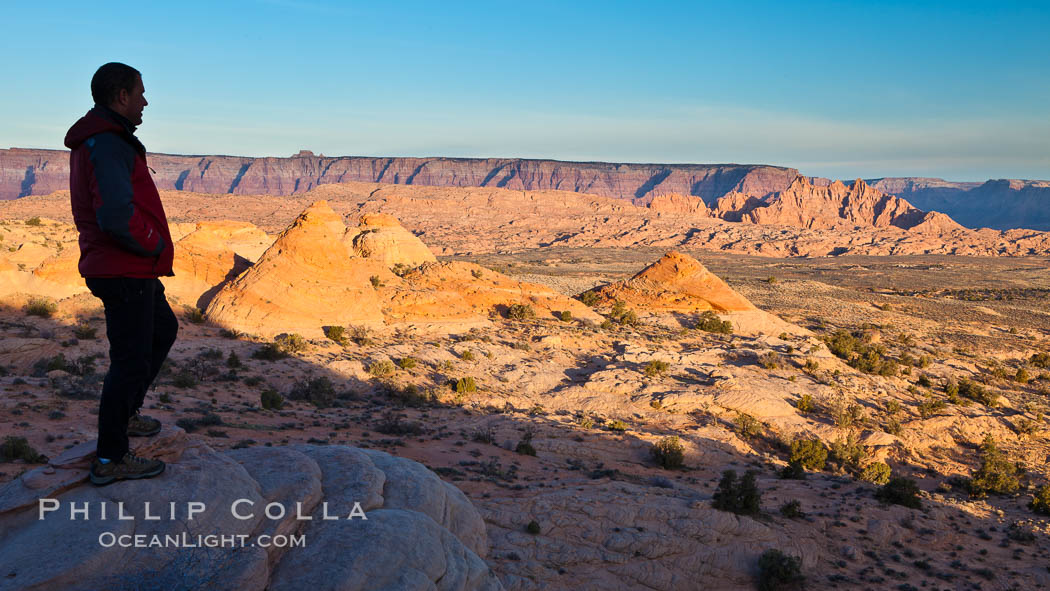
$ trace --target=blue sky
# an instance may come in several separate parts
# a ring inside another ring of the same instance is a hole
[[[107,61],[124,61],[143,71],[148,105],[139,134],[151,152],[286,156],[305,148],[328,155],[515,157],[631,162],[762,163],[796,167],[806,174],[835,177],[937,176],[955,180],[998,178],[1050,178],[1050,51],[1045,40],[1050,24],[1050,2],[500,2],[327,2],[312,0],[152,3],[7,3],[2,36],[0,146],[59,148],[66,128],[90,107],[89,80],[96,67]]]

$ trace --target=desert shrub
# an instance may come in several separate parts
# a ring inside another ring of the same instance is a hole
[[[607,423],[606,428],[611,431],[622,432],[627,430],[628,426],[623,420],[617,419]]]
[[[572,322],[573,318],[571,311],[566,310],[560,311],[557,315],[560,320],[564,322]]]
[[[958,385],[958,394],[963,397],[970,399],[990,407],[995,407],[998,403],[998,396],[980,384],[964,378],[959,380]]]
[[[871,462],[861,471],[860,478],[865,481],[880,485],[884,485],[890,482],[892,470],[888,464],[881,462]]]
[[[760,422],[751,415],[744,413],[738,413],[734,421],[735,430],[740,437],[746,439],[750,439],[757,436],[761,433],[762,426]]]
[[[811,470],[823,470],[826,464],[828,454],[828,450],[820,440],[816,439],[800,439],[792,442],[790,448],[790,452],[789,463],[796,463],[803,468]]]
[[[1011,494],[1017,492],[1020,487],[1020,477],[1023,472],[1017,464],[1010,462],[1005,453],[999,449],[993,437],[989,434],[984,439],[979,450],[979,466],[969,483],[970,494],[981,498],[989,493],[1002,494]]]
[[[1036,367],[1043,369],[1050,369],[1050,353],[1044,352],[1040,352],[1032,355],[1029,362]]]
[[[805,372],[810,373],[816,372],[820,367],[819,363],[815,359],[807,358],[804,364],[803,369]]]
[[[600,301],[600,297],[596,292],[592,291],[587,291],[578,295],[577,298],[584,304],[592,308],[598,305]]]
[[[652,378],[664,375],[669,368],[669,363],[661,360],[650,360],[644,368],[644,373],[647,377]]]
[[[777,549],[768,549],[759,557],[759,591],[777,591],[799,586],[805,580],[801,572],[801,562],[799,558],[787,555]]]
[[[765,282],[771,285],[777,283],[777,278],[774,276],[770,276],[765,279]]]
[[[387,385],[387,393],[392,399],[403,406],[412,407],[421,407],[438,402],[438,398],[436,393],[433,389],[422,390],[414,384],[408,384],[403,386]]]
[[[1031,375],[1025,368],[1021,367],[1016,372],[1013,379],[1017,382],[1021,384],[1027,384],[1031,379]]]
[[[88,324],[84,323],[80,323],[73,328],[73,334],[77,339],[86,340],[91,340],[96,338],[97,330]]]
[[[370,282],[373,287],[377,289],[383,286],[383,283],[378,275],[370,276]]]
[[[179,388],[192,388],[198,385],[199,382],[195,373],[188,369],[184,368],[175,374],[172,379],[172,384]]]
[[[45,296],[31,296],[24,307],[25,314],[31,316],[36,316],[44,318],[49,318],[54,315],[57,310],[57,305],[52,299]]]
[[[921,374],[917,381],[918,385],[924,387],[928,388],[932,387],[932,382],[926,374]]]
[[[885,358],[885,348],[879,345],[871,344],[868,340],[846,330],[840,329],[831,335],[823,337],[830,351],[835,355],[843,359],[852,367],[866,373],[888,376],[897,375],[898,367],[897,361]]]
[[[453,390],[459,394],[463,394],[475,392],[477,389],[476,382],[474,378],[470,376],[466,376],[457,379],[453,379],[450,383]]]
[[[349,339],[359,346],[370,346],[374,343],[367,328],[362,326],[351,326],[350,329]]]
[[[622,325],[632,325],[637,324],[638,320],[637,315],[634,310],[627,309],[625,301],[620,300],[616,300],[610,312],[606,317],[611,321],[616,322]]]
[[[474,361],[476,358],[474,354],[471,350],[468,349],[463,351],[460,355],[460,359],[466,361]]]
[[[387,411],[376,424],[376,431],[389,435],[418,435],[425,432],[424,426],[418,422],[406,420],[396,415],[391,411]]]
[[[858,403],[848,403],[843,400],[838,400],[830,407],[830,413],[835,425],[841,429],[846,429],[862,422],[864,418],[863,408]]]
[[[176,425],[182,428],[188,433],[196,432],[199,428],[204,427],[224,425],[223,419],[217,414],[209,412],[204,415],[199,419],[183,418],[177,420]]]
[[[851,432],[843,439],[837,439],[831,444],[830,457],[841,466],[849,470],[858,470],[863,460],[867,454],[866,450],[860,443],[855,433]]]
[[[224,328],[220,330],[220,337],[228,339],[236,339],[244,335],[242,332],[235,329]]]
[[[418,362],[415,358],[411,357],[404,357],[398,360],[398,366],[404,370],[411,370],[417,366]]]
[[[769,370],[773,370],[781,368],[783,364],[783,362],[779,354],[773,351],[766,352],[758,357],[758,364],[765,369]]]
[[[733,330],[732,324],[729,320],[723,321],[712,311],[704,311],[701,315],[695,327],[696,329],[708,332],[723,334],[732,334]]]
[[[760,492],[757,488],[754,471],[747,471],[743,477],[738,480],[735,470],[725,470],[713,498],[712,506],[716,509],[744,515],[757,515],[760,511]]]
[[[684,459],[684,447],[677,436],[670,436],[662,439],[653,445],[650,449],[650,455],[655,463],[666,469],[674,469],[682,467]]]
[[[44,358],[37,360],[34,364],[31,373],[32,377],[44,377],[47,373],[57,370],[63,371],[70,374],[77,375],[81,373],[77,365],[67,359],[63,353],[60,353],[52,357]]]
[[[799,462],[789,462],[779,473],[779,478],[784,479],[803,480],[806,478],[806,474],[805,470]]]
[[[202,324],[205,320],[203,311],[199,307],[184,306],[184,314],[186,319],[193,324]]]
[[[917,367],[924,369],[928,367],[932,364],[932,357],[927,354],[922,354],[919,358],[916,364]]]
[[[592,418],[585,415],[582,415],[576,418],[576,424],[582,428],[587,429],[591,429],[594,425],[594,421]]]
[[[886,433],[897,436],[900,436],[903,430],[902,424],[899,419],[893,418],[889,418],[886,422],[884,429]]]
[[[34,226],[38,227],[42,225],[41,217],[35,216],[30,218],[25,221],[25,225],[30,226]]]
[[[394,363],[388,359],[382,359],[369,364],[367,368],[367,372],[374,377],[379,378],[387,377],[393,375],[396,371]]]
[[[274,338],[274,343],[283,351],[290,354],[304,351],[307,347],[308,343],[302,336],[296,333],[284,334],[279,335]]]
[[[284,351],[275,343],[268,343],[252,352],[251,357],[254,359],[269,361],[273,361],[288,358],[289,354]]]
[[[778,511],[785,517],[793,519],[800,519],[805,517],[805,513],[801,509],[801,503],[797,500],[793,500],[783,504]]]
[[[531,305],[527,304],[511,304],[508,308],[507,314],[508,318],[516,320],[523,320],[535,318],[536,316],[535,312]]]
[[[23,460],[29,464],[43,463],[47,462],[48,458],[36,450],[30,445],[25,437],[6,436],[0,446],[0,459],[6,462],[18,460]]]
[[[331,406],[336,397],[335,387],[329,378],[321,376],[316,378],[303,381],[297,381],[292,387],[288,394],[288,398],[292,400],[303,401],[309,401],[317,407],[322,408]]]
[[[349,342],[345,333],[345,327],[341,326],[322,326],[322,330],[325,336],[329,339],[340,345],[345,346]]]
[[[241,368],[243,364],[238,356],[235,351],[231,350],[226,360],[226,366],[231,369],[236,369]]]
[[[526,430],[521,440],[517,444],[515,448],[516,453],[524,455],[536,456],[536,451],[534,447],[531,443],[533,436],[533,432],[530,430]]]
[[[876,490],[875,497],[882,502],[890,504],[896,504],[915,509],[921,508],[921,501],[918,496],[919,492],[919,488],[913,480],[903,477],[893,477],[887,483]]]
[[[796,403],[797,410],[802,413],[809,413],[815,411],[816,405],[812,395],[807,393],[802,395]]]
[[[541,531],[540,526],[537,521],[533,520],[527,524],[526,528],[526,532],[532,535],[538,535]]]
[[[902,406],[898,400],[893,399],[889,399],[885,401],[884,405],[887,413],[891,415],[896,415],[902,410]]]
[[[939,399],[935,399],[931,397],[919,403],[917,409],[922,419],[927,419],[933,416],[946,407],[946,401]]]
[[[1044,515],[1050,515],[1050,485],[1043,485],[1035,492],[1033,500],[1028,506],[1036,513]]]
[[[404,263],[397,263],[389,270],[394,274],[399,277],[403,277],[409,273],[412,269],[412,267]],[[481,272],[477,269],[472,270],[472,275],[476,278],[480,278]]]

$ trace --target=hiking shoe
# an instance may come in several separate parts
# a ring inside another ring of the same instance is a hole
[[[161,431],[161,421],[136,413],[129,419],[127,431],[127,436],[145,437],[155,435]]]
[[[165,470],[165,463],[159,460],[136,457],[129,451],[118,461],[112,461],[107,464],[103,464],[96,458],[91,465],[90,474],[90,481],[95,485],[101,486],[109,484],[118,480],[152,478],[160,474]]]

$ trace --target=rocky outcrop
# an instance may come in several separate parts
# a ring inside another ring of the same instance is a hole
[[[610,307],[616,302],[621,302],[629,308],[657,315],[673,313],[679,322],[691,327],[696,313],[713,312],[732,323],[735,332],[747,334],[809,334],[805,330],[759,309],[693,258],[679,252],[670,252],[629,279],[600,286],[590,290],[604,307]]]
[[[272,238],[249,222],[224,221],[220,222],[199,222],[193,230],[175,243],[175,257],[173,265],[174,276],[163,279],[167,295],[176,297],[184,304],[204,309],[219,286],[245,272],[272,242]]]
[[[124,482],[98,489],[85,482],[96,442],[82,443],[0,488],[0,572],[0,590],[57,588],[129,590],[147,588],[277,589],[352,590],[407,588],[501,590],[502,585],[483,560],[488,548],[483,519],[462,492],[416,462],[375,451],[342,446],[253,447],[221,453],[188,438],[180,428],[167,428],[136,452],[168,462],[165,473],[153,479]],[[208,548],[199,536],[244,536],[245,546]],[[130,548],[107,544],[109,536],[137,535],[147,546]],[[290,535],[303,536],[303,545],[278,547],[277,540]],[[72,518],[70,509],[74,503],[89,510],[87,518]],[[201,504],[190,519],[190,502]],[[168,535],[183,545],[167,544]],[[119,510],[133,519],[117,519]],[[273,541],[263,548],[261,535]],[[100,517],[104,505],[108,510],[107,518]],[[41,513],[41,506],[58,508]]]
[[[662,310],[687,312],[708,311],[724,312],[756,309],[754,305],[727,285],[724,281],[709,271],[696,259],[678,252],[670,252],[629,279],[598,287],[591,291],[608,302],[620,300],[629,305],[651,310]]]
[[[383,262],[355,256],[345,243],[347,229],[342,220],[323,200],[305,210],[269,247],[254,266],[231,282],[224,285],[208,305],[206,315],[214,324],[268,337],[281,332],[295,332],[310,337],[323,337],[322,325],[382,325],[379,297],[369,278],[376,276],[378,281],[395,277]]]
[[[333,157],[316,156],[305,151],[291,158],[255,158],[224,156],[189,156],[150,154],[148,158],[159,188],[208,193],[289,195],[308,191],[320,185],[353,181],[410,185],[495,187],[522,190],[563,190],[625,199],[645,204],[655,196],[671,193],[697,196],[709,204],[733,190],[761,196],[784,190],[799,173],[794,169],[763,165],[707,164],[627,164],[514,159]],[[68,152],[55,150],[0,149],[0,200],[33,195],[45,195],[68,187]]]
[[[753,223],[791,226],[815,229],[862,227],[886,228],[891,226],[906,229],[916,226],[924,221],[926,213],[911,206],[907,201],[884,193],[870,186],[859,178],[849,187],[839,181],[835,181],[824,187],[813,185],[806,177],[798,177],[788,189],[747,212],[744,217]],[[949,225],[943,218],[939,225]]]
[[[448,329],[457,329],[489,324],[489,316],[515,304],[530,305],[538,315],[567,311],[575,317],[600,322],[600,317],[585,306],[546,287],[518,281],[471,263],[457,262],[439,263],[426,246],[388,214],[363,214],[359,226],[347,228],[325,200],[312,204],[281,234],[252,267],[232,281],[224,284],[207,307],[206,316],[218,325],[265,337],[292,331],[308,337],[323,337],[323,326],[381,326],[392,325]]]
[[[654,197],[648,204],[648,208],[653,211],[659,213],[679,214],[700,215],[700,216],[709,215],[709,210],[705,203],[700,198],[692,196],[686,196],[673,193]]]

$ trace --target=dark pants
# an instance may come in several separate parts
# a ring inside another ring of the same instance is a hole
[[[127,430],[129,418],[137,412],[143,404],[146,392],[156,377],[177,335],[178,322],[164,296],[164,287],[158,279],[120,278],[87,278],[86,283],[92,294],[102,300],[105,312],[107,337],[110,345],[110,366],[103,384],[98,417],[99,435],[96,453],[99,457],[118,460],[129,450]]]

